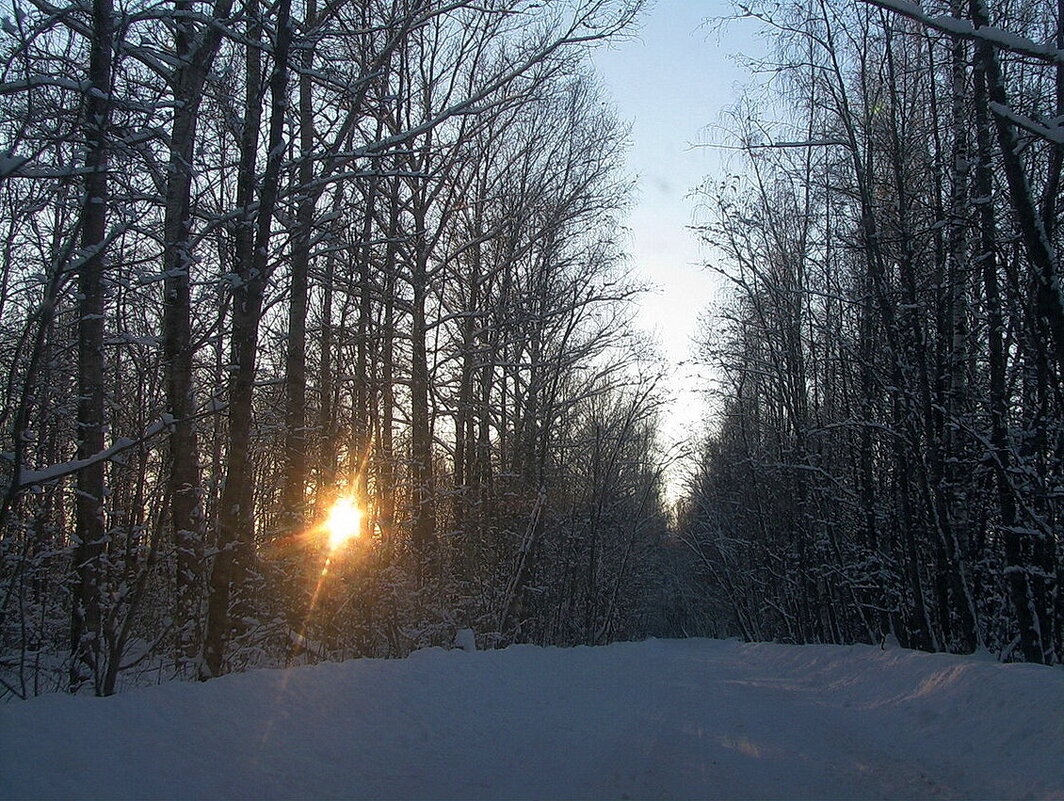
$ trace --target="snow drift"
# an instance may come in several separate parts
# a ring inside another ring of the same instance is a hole
[[[0,798],[158,799],[453,798],[1064,798],[1064,670],[870,647],[790,646],[687,639],[568,649],[522,646],[490,652],[426,650],[400,661],[364,660],[230,676],[203,684],[173,683],[104,699],[49,696],[0,707]]]

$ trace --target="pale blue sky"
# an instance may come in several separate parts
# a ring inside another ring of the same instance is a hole
[[[691,145],[720,139],[715,127],[724,109],[734,104],[750,76],[734,59],[735,54],[761,52],[756,24],[748,21],[729,23],[723,30],[705,20],[731,14],[732,6],[728,0],[658,0],[645,14],[637,37],[608,49],[595,50],[593,59],[597,73],[611,95],[620,117],[631,124],[629,168],[638,178],[636,201],[630,217],[627,250],[636,273],[659,288],[643,298],[639,317],[643,325],[656,333],[666,358],[675,365],[688,359],[699,315],[707,308],[719,285],[710,273],[699,266],[705,257],[689,227],[696,203],[687,195],[708,176],[723,176],[725,153]],[[675,368],[670,387],[678,397],[665,421],[664,434],[671,442],[700,430],[703,407],[691,369],[685,366]]]

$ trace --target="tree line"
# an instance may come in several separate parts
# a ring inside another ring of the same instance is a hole
[[[177,676],[205,678],[249,666],[351,656],[397,656],[426,645],[450,645],[458,629],[473,628],[483,646],[513,642],[594,643],[670,630],[666,577],[678,552],[665,541],[661,454],[655,439],[661,369],[629,325],[637,285],[622,262],[618,236],[629,187],[621,172],[624,133],[587,67],[589,48],[625,34],[640,7],[624,0],[331,0],[237,0],[142,2],[19,0],[8,7],[2,28],[0,200],[0,359],[7,377],[0,400],[4,496],[0,514],[0,679],[4,694],[20,697],[60,689],[110,694],[124,682]],[[319,524],[341,495],[363,510],[359,539],[331,555]]]
[[[772,76],[766,89],[737,108],[731,119],[744,174],[703,188],[705,219],[699,233],[716,250],[715,266],[729,287],[702,337],[701,355],[714,369],[718,415],[702,451],[681,525],[683,534],[735,635],[792,642],[875,642],[892,635],[910,648],[960,652],[990,649],[1005,659],[1058,664],[1064,657],[1064,542],[1061,525],[1064,513],[1064,298],[1061,281],[1061,174],[1064,157],[1064,5],[1058,0],[938,0],[923,3],[799,0],[748,7],[771,31],[774,56],[754,66]]]

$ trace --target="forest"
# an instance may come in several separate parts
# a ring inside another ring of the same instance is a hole
[[[698,338],[697,357],[708,369],[706,434],[693,435],[681,501],[668,504],[665,483],[679,452],[660,437],[669,367],[633,320],[645,283],[623,247],[634,182],[625,170],[626,129],[593,71],[591,52],[638,34],[641,0],[32,0],[5,0],[0,37],[0,354],[0,696],[17,699],[59,690],[109,695],[130,685],[356,657],[400,657],[425,646],[588,645],[651,637],[727,636],[792,643],[881,643],[1050,664],[1064,661],[1064,288],[1061,283],[1061,173],[1064,166],[1064,0],[793,0],[739,5],[735,15],[760,22],[771,54],[748,65],[759,80],[720,128],[735,174],[710,177],[695,193],[707,266],[725,285]]]
[[[706,326],[699,352],[716,370],[712,391],[718,420],[703,449],[681,526],[721,603],[730,606],[733,631],[746,639],[794,642],[872,642],[889,634],[909,648],[967,653],[986,648],[1003,659],[1053,664],[1064,660],[1063,531],[1064,505],[1064,287],[1061,282],[1061,172],[1064,159],[1064,2],[909,2],[755,4],[748,10],[774,31],[776,61],[753,66],[774,73],[767,97],[755,97],[735,111],[732,128],[746,168],[743,178],[708,183],[700,192],[707,216],[698,233],[720,250],[715,266],[732,288]]]

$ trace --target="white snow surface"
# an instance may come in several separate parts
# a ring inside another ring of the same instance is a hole
[[[202,684],[176,682],[103,699],[55,695],[0,706],[0,799],[392,799],[923,798],[1064,799],[1064,670],[865,646],[789,646],[692,639],[567,649],[518,646],[499,651],[424,650],[402,661],[363,660],[229,676]]]

